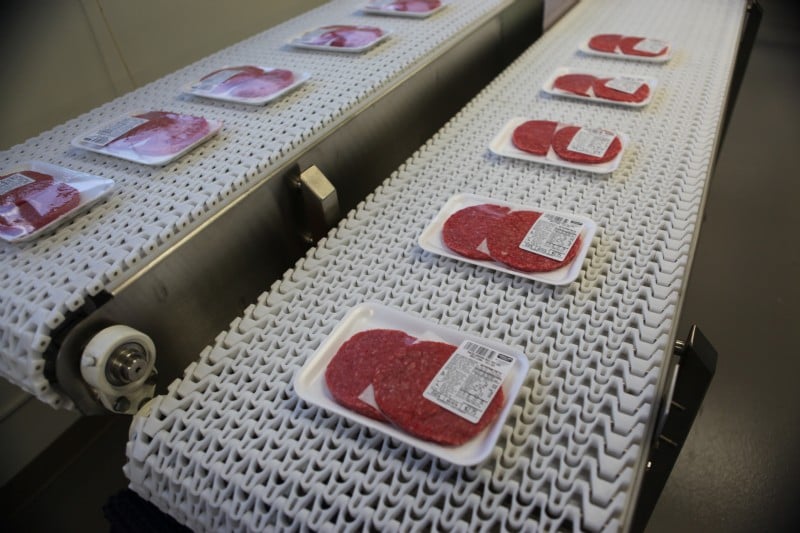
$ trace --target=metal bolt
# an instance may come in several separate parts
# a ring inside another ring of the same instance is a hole
[[[131,342],[123,344],[116,348],[107,361],[105,371],[106,379],[114,386],[124,386],[142,379],[145,375],[148,369],[149,356],[145,348],[139,343]]]
[[[115,402],[113,407],[115,411],[119,412],[123,412],[127,411],[130,407],[130,402],[125,396],[117,398]]]

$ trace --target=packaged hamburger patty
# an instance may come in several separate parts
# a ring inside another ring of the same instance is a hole
[[[9,242],[18,242],[30,240],[74,217],[83,209],[107,195],[113,186],[112,180],[86,174],[42,162],[34,161],[22,165],[15,169],[4,171],[0,174],[0,238]]]
[[[642,107],[650,103],[657,83],[656,79],[622,74],[600,73],[591,73],[565,67],[561,67],[543,84],[543,91],[549,94],[579,100],[633,107]]]
[[[591,37],[578,48],[586,54],[625,59],[630,59],[655,62],[665,62],[671,58],[671,47],[669,42],[662,40],[639,36],[631,36],[619,34],[598,34]]]
[[[305,401],[361,423],[456,464],[474,464],[483,460],[491,451],[514,399],[527,373],[528,363],[524,355],[496,342],[464,334],[375,303],[366,303],[353,308],[303,367],[294,382],[295,389]]]
[[[253,105],[263,105],[276,99],[296,88],[309,79],[309,75],[286,69],[246,65],[226,67],[216,70],[206,75],[185,87],[184,92],[207,98]]]
[[[573,281],[578,277],[597,225],[588,217],[506,202],[462,192],[450,198],[419,237],[418,243],[426,251],[454,259],[533,280],[556,285],[563,285]],[[490,223],[473,222],[476,212],[480,218],[491,212]]]
[[[378,27],[370,26],[340,25],[328,25],[309,31],[292,40],[290,44],[296,47],[320,50],[348,52],[359,52],[364,51],[376,45],[388,36],[389,32]]]
[[[149,111],[120,117],[72,140],[73,146],[135,162],[150,165],[163,165],[173,161],[209,139],[219,131],[221,123],[201,117],[164,111]]]
[[[600,174],[612,172],[619,167],[627,140],[627,136],[605,130],[543,120],[534,120],[518,117],[508,121],[489,145],[490,150],[497,155],[591,172]]]

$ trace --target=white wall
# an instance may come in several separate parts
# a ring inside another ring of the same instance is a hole
[[[225,0],[6,0],[0,12],[0,115],[0,150],[8,148],[112,99],[221,49],[326,2],[326,0]]]

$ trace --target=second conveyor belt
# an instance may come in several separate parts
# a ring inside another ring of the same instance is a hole
[[[195,530],[375,528],[379,530],[485,530],[623,529],[629,526],[657,410],[713,162],[745,8],[745,1],[583,1],[411,158],[209,346],[179,380],[135,417],[131,430],[126,471],[134,490]],[[458,467],[299,400],[291,385],[295,374],[352,306],[375,300],[438,323],[518,347],[529,359],[532,367],[489,459],[475,467]],[[600,226],[577,282],[558,288],[425,253],[416,238],[450,195],[469,191],[503,200],[588,215]],[[626,132],[631,140],[618,171],[602,176],[497,157],[488,152],[487,144],[508,119],[517,115]],[[565,100],[541,94],[542,83],[560,65],[658,78],[653,102],[641,111]],[[577,53],[578,44],[592,34],[613,32],[658,37],[673,43],[673,58],[665,65],[594,58]]]

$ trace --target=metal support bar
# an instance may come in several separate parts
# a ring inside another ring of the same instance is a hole
[[[717,359],[717,352],[695,324],[693,325],[686,341],[676,341],[673,360],[670,372],[674,377],[670,388],[662,407],[639,497],[632,524],[632,531],[643,531],[672,470],[698,412],[715,372]]]

